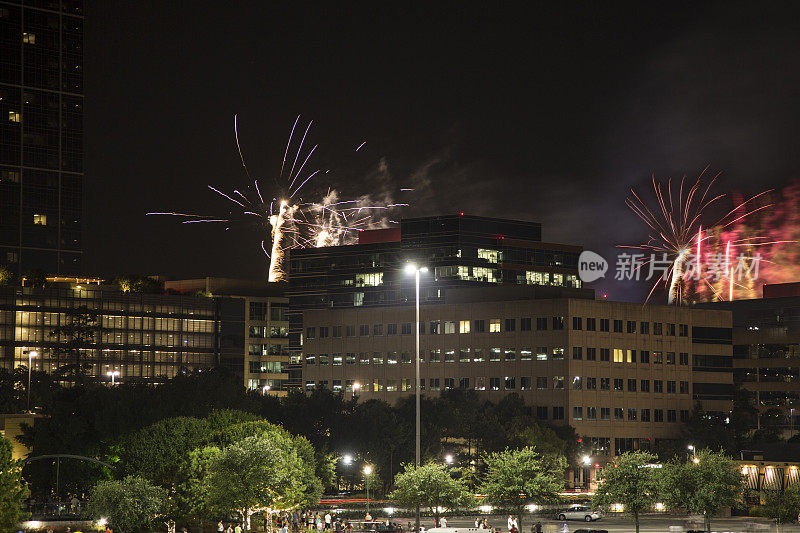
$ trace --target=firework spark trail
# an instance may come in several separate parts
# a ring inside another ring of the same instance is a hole
[[[294,151],[293,142],[301,116],[297,116],[290,131],[279,173],[275,181],[276,189],[266,198],[257,179],[253,179],[245,160],[238,133],[238,116],[234,115],[234,137],[241,164],[251,185],[241,189],[234,188],[230,194],[217,187],[207,185],[210,190],[234,204],[225,216],[169,211],[151,212],[146,215],[179,216],[184,224],[211,223],[226,223],[225,231],[235,224],[249,221],[260,221],[270,231],[269,246],[266,239],[260,239],[260,248],[269,260],[269,282],[284,281],[286,277],[284,265],[285,251],[296,248],[347,244],[355,241],[357,232],[374,227],[383,227],[387,223],[398,223],[382,215],[390,210],[409,205],[405,203],[392,203],[391,194],[385,191],[380,196],[383,201],[375,202],[366,194],[355,200],[339,200],[338,192],[329,185],[320,202],[305,201],[301,198],[293,199],[303,189],[314,191],[312,178],[330,174],[330,168],[320,175],[321,169],[306,172],[306,167],[319,145],[315,145],[306,154],[303,149],[314,121],[309,121],[297,147],[291,166],[287,166],[290,151]],[[366,145],[364,140],[356,151]]]

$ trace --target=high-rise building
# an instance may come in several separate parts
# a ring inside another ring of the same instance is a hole
[[[482,287],[505,292],[535,288],[537,297],[565,296],[579,298],[593,298],[593,291],[582,288],[578,273],[578,260],[582,247],[542,242],[540,223],[473,216],[461,214],[402,219],[400,227],[360,232],[358,245],[294,249],[289,254],[290,346],[292,357],[289,373],[290,386],[302,387],[300,364],[302,352],[303,311],[313,309],[403,306],[415,301],[414,278],[403,271],[409,261],[428,268],[421,292],[421,301],[427,305],[443,303],[449,290],[467,287]]]
[[[48,274],[77,274],[81,271],[83,171],[83,0],[1,0],[0,5],[0,266],[5,266],[18,275],[32,269],[39,269]]]

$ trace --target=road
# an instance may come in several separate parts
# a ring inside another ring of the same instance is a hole
[[[561,533],[567,531],[571,533],[579,529],[588,528],[607,530],[611,533],[630,533],[634,531],[633,522],[626,516],[613,516],[588,524],[578,521],[570,521],[566,522],[568,530],[563,529],[563,522],[555,520],[542,519],[544,533]],[[776,533],[775,524],[761,518],[749,518],[735,517],[714,519],[711,524],[713,531],[724,532],[747,533],[751,532],[762,533]],[[640,533],[670,533],[670,526],[682,525],[686,516],[645,516],[640,521]],[[447,517],[447,527],[474,527],[474,517]],[[507,516],[488,516],[488,524],[493,527],[500,527],[503,533],[507,532]],[[531,527],[538,519],[529,515],[523,518],[523,533],[530,533]],[[782,526],[782,533],[800,533],[800,527],[796,524]],[[426,529],[433,526],[433,520],[428,518],[422,518],[422,524]],[[758,530],[752,527],[753,522],[759,525]],[[401,519],[401,523],[409,519]]]

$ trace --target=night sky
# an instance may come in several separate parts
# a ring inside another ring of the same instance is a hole
[[[623,203],[630,186],[645,189],[652,174],[662,177],[696,176],[706,165],[722,173],[717,190],[753,193],[798,177],[798,120],[800,112],[800,34],[792,4],[664,3],[661,12],[633,3],[544,3],[535,8],[488,2],[481,9],[466,9],[466,3],[401,5],[329,3],[324,9],[307,2],[88,2],[86,25],[86,205],[85,271],[98,274],[137,273],[194,276],[216,275],[264,278],[267,269],[256,229],[215,227],[144,216],[147,211],[171,210],[223,214],[228,205],[205,187],[209,184],[230,189],[247,185],[233,137],[233,115],[239,114],[239,136],[249,168],[266,183],[279,171],[288,132],[297,115],[314,120],[310,140],[320,145],[314,157],[315,168],[331,169],[330,182],[346,197],[406,186],[417,190],[396,200],[412,203],[402,217],[458,212],[541,221],[545,241],[574,243],[610,256],[614,243],[641,241],[647,234]],[[626,298],[625,288],[610,286],[610,297]]]

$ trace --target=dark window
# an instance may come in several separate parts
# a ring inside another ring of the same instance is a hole
[[[600,331],[603,332],[608,332],[609,330],[609,319],[600,319]]]
[[[563,420],[564,418],[564,407],[562,406],[554,406],[552,409],[553,417],[552,415],[553,420]]]
[[[586,350],[586,360],[590,360],[592,361],[596,360],[596,348],[592,347],[587,347]]]
[[[601,407],[601,420],[610,420],[610,408],[606,407]]]
[[[663,393],[663,381],[661,380],[653,380],[653,389],[655,393]]]
[[[686,324],[679,324],[679,336],[684,337],[688,337],[688,325]]]
[[[667,326],[667,335],[671,336],[675,336],[676,332],[676,325],[673,323],[668,323]]]
[[[649,322],[641,321],[639,326],[639,330],[641,334],[649,334]]]
[[[531,331],[532,327],[532,319],[530,318],[521,318],[520,321],[520,330],[523,331]]]
[[[401,334],[404,335],[409,335],[411,334],[413,330],[411,322],[401,323]]]
[[[441,328],[440,321],[431,321],[429,330],[430,334],[440,334],[441,332]]]
[[[640,350],[640,362],[643,363],[649,363],[650,361],[650,352],[647,350]]]
[[[329,335],[329,328],[326,326],[320,326],[319,329],[319,337],[322,338],[327,338]]]
[[[688,353],[682,351],[679,355],[679,364],[682,365],[688,365]]]
[[[610,390],[610,378],[600,378],[600,390],[602,391],[606,391]]]
[[[383,334],[383,324],[374,324],[373,327],[373,335],[376,336],[382,336]]]
[[[672,394],[676,393],[676,383],[677,382],[668,380],[667,383],[667,393]]]
[[[636,392],[637,388],[637,380],[635,379],[628,379],[628,384],[627,382],[628,388],[628,392]]]
[[[578,347],[576,346],[572,348],[572,358],[576,360],[581,360],[582,358],[582,347]]]
[[[627,333],[636,333],[636,321],[627,321]]]
[[[314,327],[307,327],[306,330],[306,339],[313,339],[315,338],[315,334],[316,328]]]
[[[341,338],[342,336],[342,326],[333,326],[332,329],[332,337],[335,338]]]
[[[653,334],[656,335],[662,335],[662,323],[657,322],[653,322]]]
[[[536,417],[541,420],[547,420],[548,416],[548,410],[547,406],[537,406],[536,409]]]
[[[613,331],[621,333],[623,330],[623,321],[621,320],[615,320],[617,319],[613,320]]]
[[[640,410],[640,418],[642,422],[650,422],[650,409],[646,408]]]
[[[689,411],[687,410],[680,410],[680,422],[685,423],[689,422]]]
[[[347,325],[346,328],[346,337],[351,338],[351,337],[355,337],[355,325]]]
[[[482,320],[474,320],[473,327],[474,325],[474,333],[481,333],[485,332],[485,321],[481,319]]]
[[[470,388],[470,378],[463,378],[463,377],[459,379],[459,389],[464,390],[466,390]]]
[[[536,329],[539,331],[543,330],[547,330],[547,319],[543,317],[537,317],[536,320]]]
[[[654,422],[663,422],[663,410],[661,409],[655,409],[653,410],[654,418]]]
[[[586,380],[586,389],[589,390],[595,390],[596,388],[596,379],[598,378],[592,377],[587,377]]]
[[[552,329],[555,330],[563,330],[564,328],[564,317],[552,317]]]
[[[580,317],[572,317],[572,329],[575,330],[582,330],[582,318]]]
[[[359,325],[359,336],[363,337],[368,336],[369,336],[369,326],[365,324],[361,324],[363,325]]]
[[[608,348],[600,348],[600,361],[609,361],[610,359],[610,349]]]
[[[516,319],[512,318],[506,318],[505,321],[505,330],[503,331],[510,332],[515,331],[516,327]]]
[[[679,389],[681,394],[689,394],[689,382],[687,381],[680,381]]]
[[[387,335],[397,335],[397,324],[395,323],[393,324],[387,324]]]
[[[675,422],[677,421],[676,410],[667,410],[667,422]]]
[[[594,318],[586,318],[586,330],[591,331],[595,331],[596,329],[596,319]]]
[[[624,419],[624,412],[623,408],[614,408],[614,420],[620,421]]]
[[[614,378],[613,383],[614,381],[614,391],[623,391],[623,380],[620,378]]]
[[[520,380],[520,390],[530,390],[531,388],[531,378],[529,377],[521,377]]]
[[[642,379],[641,381],[640,379],[640,391],[643,392],[650,392],[650,381],[646,379]]]
[[[673,365],[675,365],[676,362],[675,357],[675,352],[666,352],[666,364]]]

